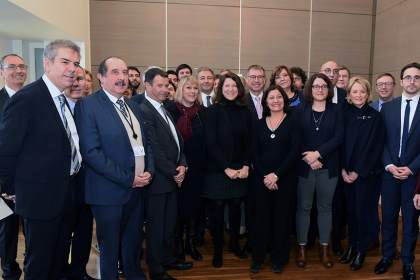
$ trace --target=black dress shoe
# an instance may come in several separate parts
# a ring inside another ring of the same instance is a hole
[[[170,264],[164,266],[165,269],[168,270],[187,270],[192,268],[193,266],[192,262],[181,262],[177,261]]]
[[[361,269],[363,265],[365,258],[366,254],[364,253],[358,252],[354,258],[350,266],[351,270],[355,271]]]
[[[150,276],[150,280],[175,280],[177,279],[171,276],[166,272],[165,272],[161,274],[148,275]]]
[[[374,271],[376,275],[377,274],[382,274],[386,272],[387,272],[391,265],[392,265],[393,261],[392,259],[382,258],[375,267]]]
[[[250,272],[253,273],[259,273],[261,269],[262,266],[261,263],[260,263],[256,261],[252,261],[250,268]]]
[[[416,274],[413,265],[409,264],[411,265],[404,265],[403,268],[403,279],[406,280],[415,280],[416,278]]]
[[[339,262],[343,264],[347,264],[353,261],[354,257],[355,257],[357,252],[356,251],[354,247],[348,247],[346,251],[344,253],[340,258]]]

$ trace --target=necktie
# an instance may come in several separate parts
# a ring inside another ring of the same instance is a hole
[[[255,97],[255,98],[257,102],[256,107],[257,114],[259,119],[263,118],[262,117],[262,111],[261,98],[262,97],[259,96]]]
[[[124,115],[124,117],[128,119],[128,115],[125,105],[124,101],[122,99],[118,99],[116,102],[119,106],[119,108],[118,108],[120,112]]]
[[[212,96],[208,95],[206,97],[206,107],[209,107],[211,104],[211,97]]]
[[[407,98],[406,103],[407,101],[406,106],[404,114],[403,131],[402,135],[401,148],[401,153],[400,158],[403,158],[405,155],[406,146],[409,132],[409,124],[410,108],[410,104],[411,100]]]
[[[168,124],[169,126],[169,122],[166,112],[166,110],[163,104],[160,106],[161,111],[162,111],[166,121]]]
[[[60,104],[61,113],[63,118],[63,122],[71,147],[71,165],[73,171],[74,171],[73,175],[74,174],[78,172],[80,168],[80,164],[77,153],[77,149],[74,143],[68,123],[65,112],[66,110],[65,106],[66,108],[65,96],[62,94],[58,96]]]

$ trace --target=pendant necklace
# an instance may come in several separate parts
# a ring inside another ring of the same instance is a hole
[[[319,131],[322,119],[325,112],[325,109],[322,113],[321,115],[317,120],[316,118],[313,110],[312,109],[312,114],[315,126],[316,131]]]
[[[280,120],[276,127],[272,127],[271,120],[271,118],[269,117],[267,118],[268,122],[267,124],[269,129],[272,133],[271,132],[270,138],[273,139],[277,136],[276,135],[274,132],[280,125],[285,117],[286,115],[285,113],[282,118]]]

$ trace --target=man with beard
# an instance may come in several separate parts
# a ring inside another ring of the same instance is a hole
[[[141,83],[141,74],[138,68],[134,66],[128,66],[128,86],[129,96],[134,96],[140,93],[137,91],[139,90]]]
[[[1,266],[4,279],[19,279],[21,273],[21,269],[16,261],[19,229],[19,217],[15,212],[13,214],[0,221],[0,250]],[[0,90],[0,119],[4,107],[7,101],[18,91],[22,88],[27,76],[27,66],[24,62],[23,58],[15,54],[7,54],[0,60],[0,72],[5,84],[4,88]],[[12,183],[7,181],[3,182],[0,181],[1,194],[7,205],[12,209],[14,209],[14,188]]]

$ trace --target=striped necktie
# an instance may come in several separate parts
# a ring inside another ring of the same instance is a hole
[[[71,167],[74,172],[73,174],[75,174],[79,171],[80,167],[80,163],[78,157],[77,149],[74,143],[68,123],[65,112],[66,108],[65,96],[62,94],[58,96],[58,97],[60,104],[61,113],[63,118],[63,122],[71,147]]]
[[[125,104],[123,100],[124,99],[119,99],[115,102],[119,105],[119,108],[118,108],[121,113],[123,114],[126,119],[128,119],[128,114],[126,109]]]

